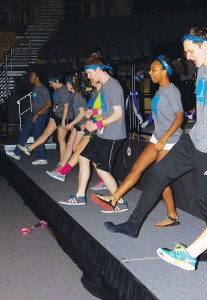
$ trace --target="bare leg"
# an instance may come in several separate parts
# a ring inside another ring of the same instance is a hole
[[[111,193],[113,194],[117,189],[117,187],[118,187],[116,182],[114,178],[111,174],[111,173],[98,169],[96,169],[99,176],[103,181],[105,184],[107,188],[110,192]],[[116,200],[117,202],[117,197]]]
[[[58,171],[63,175],[67,175],[73,168],[73,167],[77,165],[79,160],[79,155],[86,146],[89,141],[89,138],[87,137],[83,137],[80,142],[77,146],[75,151],[71,157],[70,158],[68,162],[63,166],[62,166],[64,159],[64,157],[58,168]]]
[[[85,196],[87,184],[89,179],[90,173],[90,161],[86,158],[80,155],[79,156],[79,184],[77,194],[83,196]]]
[[[67,163],[73,167],[77,165],[79,160],[79,155],[83,150],[85,148],[89,141],[89,137],[88,136],[84,137],[83,137],[77,146],[75,151]]]
[[[40,145],[41,145],[47,141],[47,140],[52,134],[56,129],[56,124],[54,120],[52,119],[50,119],[47,126],[44,131],[43,133],[32,145],[28,146],[29,150],[33,151],[36,148]]]
[[[82,138],[84,133],[83,131],[76,131],[74,128],[73,131],[72,131],[68,141],[67,146],[62,159],[59,165],[61,167],[65,166],[67,162],[71,157],[73,152],[77,151],[76,150],[77,145],[78,145]],[[78,159],[78,154],[77,156],[77,161]],[[69,162],[68,163],[69,165]]]
[[[151,163],[155,161],[157,154],[158,153],[154,150],[155,146],[153,143],[149,142],[145,148],[139,156],[135,162],[130,172],[122,183],[118,189],[112,192],[116,194],[116,196],[112,194],[108,197],[112,200],[112,205],[115,206],[117,202],[117,198],[121,198],[128,190],[134,186],[141,176],[143,172]],[[104,180],[104,178],[102,178],[108,189],[110,190],[107,185],[107,184]]]
[[[74,128],[70,134],[66,147],[64,154],[62,158],[62,160],[61,160],[59,165],[64,166],[67,162],[71,156],[72,155],[72,151],[73,145],[76,135],[76,128],[75,130]]]
[[[60,161],[62,160],[64,153],[66,149],[66,143],[65,139],[67,132],[67,130],[63,128],[58,128],[57,131],[58,140],[59,144],[60,154]]]
[[[187,248],[188,253],[193,257],[197,257],[201,254],[206,250],[207,250],[207,227],[196,240],[189,246]]]

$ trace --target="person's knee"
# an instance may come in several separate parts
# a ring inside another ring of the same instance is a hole
[[[143,168],[141,164],[135,164],[137,163],[133,164],[131,171],[132,174],[137,175],[141,175],[143,171]]]
[[[82,165],[89,164],[89,160],[86,158],[80,155],[79,156],[79,165]]]
[[[77,149],[77,145],[73,145],[72,147],[72,151],[75,152]]]
[[[72,143],[68,142],[66,145],[68,152],[70,149],[71,151],[73,147]]]

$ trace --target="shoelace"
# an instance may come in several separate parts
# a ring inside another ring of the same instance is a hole
[[[175,243],[175,246],[173,251],[177,251],[177,252],[181,251],[185,251],[186,250],[186,246],[180,243]]]

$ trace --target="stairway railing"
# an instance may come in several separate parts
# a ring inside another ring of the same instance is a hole
[[[7,97],[8,93],[7,75],[6,74],[5,66],[4,65],[1,67],[0,74],[0,104],[3,103],[4,103],[4,98]]]
[[[18,104],[19,118],[20,132],[22,129],[22,116],[27,112],[30,110],[32,113],[32,92],[28,93],[28,94],[24,96],[16,102]],[[29,99],[30,107],[26,109],[23,111],[21,111],[21,102],[26,99],[28,98],[29,96]]]

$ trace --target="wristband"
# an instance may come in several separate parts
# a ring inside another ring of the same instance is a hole
[[[92,114],[94,115],[98,115],[98,109],[92,109]]]
[[[105,126],[104,121],[102,120],[100,120],[95,123],[99,129],[100,128],[101,128]]]

